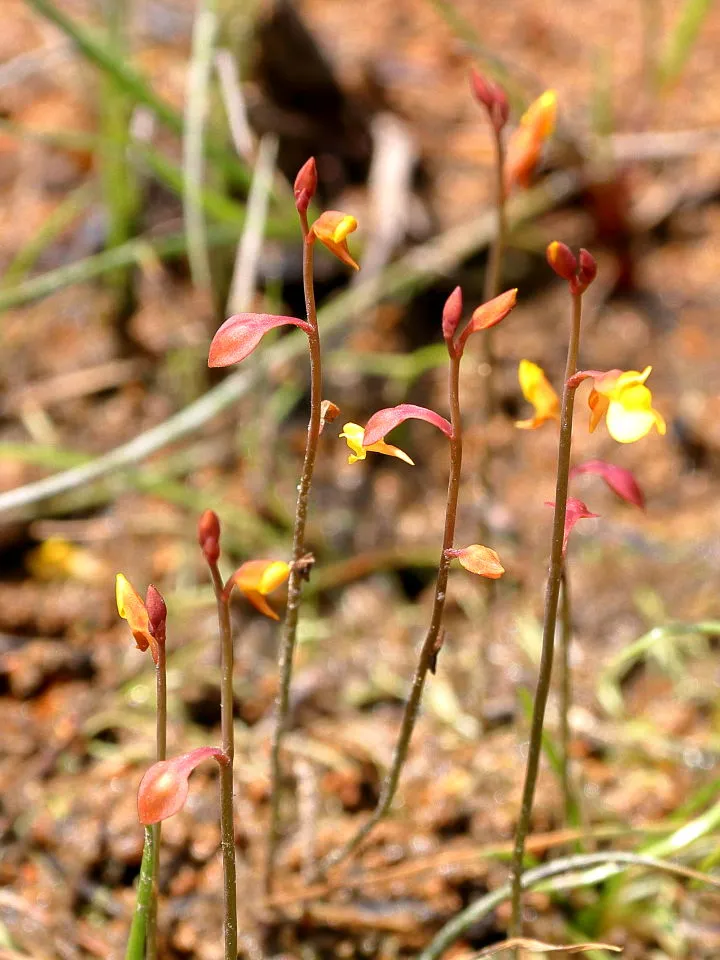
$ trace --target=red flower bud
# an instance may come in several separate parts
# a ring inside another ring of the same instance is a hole
[[[198,541],[207,562],[212,564],[217,562],[220,552],[220,522],[216,513],[211,510],[206,510],[202,515],[198,524]]]
[[[578,285],[582,288],[577,292],[584,292],[587,288],[594,280],[597,274],[598,269],[596,260],[586,249],[581,248],[579,252],[579,264],[577,274]]]
[[[147,587],[145,604],[148,615],[149,625],[150,631],[158,643],[164,645],[166,638],[166,631],[167,609],[165,602],[162,596],[155,586],[151,584]]]
[[[300,214],[305,214],[316,192],[318,179],[315,158],[311,157],[306,162],[297,174],[294,185],[294,195],[296,207]]]
[[[568,282],[572,281],[576,276],[578,268],[578,260],[567,245],[559,241],[553,241],[548,246],[546,252],[547,261],[556,274]]]
[[[154,824],[166,819],[178,812],[183,806],[188,795],[189,788],[188,779],[191,772],[204,760],[212,757],[221,765],[227,764],[228,760],[222,750],[212,747],[201,747],[183,755],[164,761],[159,761],[149,768],[141,780],[138,791],[137,805],[139,822],[146,826]]]
[[[442,330],[444,339],[450,344],[458,327],[462,315],[463,305],[462,289],[458,285],[447,299],[443,309],[442,320]]]
[[[507,122],[509,114],[509,103],[507,95],[502,87],[494,81],[487,78],[474,68],[470,70],[470,83],[472,92],[478,102],[486,108],[491,122],[495,130],[499,133]]]

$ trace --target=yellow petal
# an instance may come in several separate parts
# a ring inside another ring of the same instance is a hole
[[[410,465],[414,465],[414,461],[403,451],[399,448],[386,443],[384,440],[380,440],[364,449],[373,452],[380,453],[397,458],[402,460]]]
[[[549,419],[560,419],[560,399],[540,366],[528,360],[521,360],[518,371],[519,383],[525,399],[532,404],[535,409],[534,416],[530,419],[516,422],[516,427],[523,429],[536,429]]]
[[[279,586],[287,579],[290,569],[289,565],[283,561],[260,559],[245,562],[233,574],[232,579],[240,591],[247,595],[253,592],[257,592],[263,595],[267,595]]]
[[[264,595],[271,593],[287,580],[290,572],[290,565],[283,561],[272,561],[268,566],[262,576],[260,581],[259,592]]]
[[[252,605],[262,613],[272,619],[277,621],[280,619],[277,613],[272,609],[263,595],[257,591],[250,590],[248,591],[243,591],[245,596]]]
[[[311,227],[311,231],[318,240],[343,262],[359,271],[359,266],[350,255],[347,243],[347,236],[356,230],[358,225],[356,218],[338,211],[324,211]]]
[[[557,112],[557,92],[551,89],[546,91],[530,105],[522,117],[520,122],[521,126],[531,128],[537,137],[544,140],[551,136],[555,128]]]
[[[364,430],[360,425],[350,422],[344,425],[343,430],[339,437],[345,439],[349,448],[352,451],[348,459],[348,463],[352,464],[360,460],[365,460],[367,451],[362,445],[364,437]]]
[[[116,578],[116,601],[118,612],[121,618],[125,619],[130,627],[137,645],[141,651],[146,651],[150,646],[153,658],[157,664],[157,644],[150,631],[149,618],[144,602],[127,579],[122,573],[117,573]]]
[[[652,394],[645,385],[636,381],[632,385],[616,390],[608,406],[606,421],[609,434],[617,441],[623,443],[632,443],[647,435],[655,426],[661,435],[665,433],[666,427],[665,422],[661,415],[652,408]]]

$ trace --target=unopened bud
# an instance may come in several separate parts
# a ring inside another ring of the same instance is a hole
[[[208,563],[216,563],[219,557],[220,551],[219,540],[220,542],[220,522],[216,513],[211,510],[206,510],[202,515],[198,524],[198,542]]]
[[[150,584],[147,589],[145,604],[148,615],[149,625],[150,632],[159,644],[164,644],[166,639],[167,608],[163,597],[154,585]]]
[[[452,340],[462,317],[463,305],[462,289],[458,285],[452,292],[447,299],[443,309],[442,320],[442,330],[444,338],[449,344]]]
[[[581,248],[579,252],[577,278],[578,284],[580,288],[579,292],[584,292],[587,288],[596,278],[598,269],[596,260],[586,249]]]
[[[496,131],[500,132],[506,124],[509,116],[509,102],[505,90],[497,83],[485,77],[473,67],[470,74],[471,89],[477,101],[486,108],[491,122]]]
[[[569,282],[575,279],[578,268],[578,262],[575,256],[567,245],[559,241],[552,241],[547,248],[546,255],[548,263],[557,275]]]
[[[316,193],[318,179],[315,159],[311,156],[301,168],[296,177],[294,185],[294,195],[296,208],[300,214],[305,214]]]

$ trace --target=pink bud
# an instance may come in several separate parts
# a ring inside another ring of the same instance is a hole
[[[559,241],[553,241],[548,246],[546,252],[547,261],[557,275],[569,282],[573,281],[576,276],[578,268],[578,260],[567,245]]]
[[[300,214],[305,214],[316,193],[318,179],[315,158],[311,157],[306,162],[297,174],[294,185],[294,195],[296,207]]]
[[[153,636],[159,644],[164,644],[166,639],[166,631],[167,609],[164,599],[160,593],[154,585],[150,584],[147,589],[145,605],[148,614],[149,628]]]
[[[570,473],[570,478],[582,474],[595,474],[601,477],[612,491],[624,501],[641,509],[645,509],[645,499],[643,493],[631,471],[601,460],[591,460],[573,467]]]
[[[447,299],[443,309],[442,320],[442,329],[444,340],[451,342],[456,331],[462,315],[463,305],[462,289],[458,285]]]
[[[159,761],[149,768],[142,779],[138,791],[137,806],[140,823],[147,826],[165,820],[179,811],[183,806],[187,797],[189,788],[188,779],[191,772],[204,760],[213,757],[221,765],[227,764],[228,760],[222,750],[212,747],[201,747],[183,755],[164,761]]]
[[[470,75],[471,90],[478,102],[486,108],[493,127],[499,133],[507,122],[509,114],[509,103],[507,95],[502,87],[494,81],[485,77],[476,68],[471,68]]]
[[[205,510],[198,523],[198,541],[207,562],[211,564],[216,563],[219,558],[220,552],[220,522],[216,513],[211,510]]]
[[[578,288],[577,292],[584,293],[587,288],[596,278],[598,269],[596,260],[586,249],[581,248],[579,252],[577,276],[577,284]]]

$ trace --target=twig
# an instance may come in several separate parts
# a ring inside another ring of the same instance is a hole
[[[215,56],[215,65],[218,76],[233,144],[238,154],[250,165],[252,161],[254,149],[253,138],[247,114],[246,105],[234,55],[228,49],[218,49]]]
[[[0,513],[33,504],[92,482],[114,472],[133,465],[199,429],[250,391],[259,382],[259,374],[244,370],[231,375],[222,383],[167,420],[87,464],[66,471],[0,495]],[[360,315],[385,297],[408,295],[426,287],[492,238],[495,218],[489,214],[474,222],[453,228],[434,240],[413,250],[368,283],[340,294],[319,311],[319,320],[325,332]],[[511,223],[517,226],[575,195],[581,183],[578,173],[560,173],[548,178],[541,187],[522,195],[511,207]],[[304,335],[289,334],[271,348],[270,362],[286,362],[302,353],[305,348]],[[147,242],[133,241],[137,246],[137,257]],[[182,246],[182,236],[174,239],[175,249]]]
[[[642,866],[720,887],[720,880],[671,862],[647,855],[618,851],[572,856],[558,859],[553,862],[525,872],[521,877],[521,889],[526,890],[554,877],[587,869],[599,865],[615,866],[613,873],[622,872],[622,866]],[[419,955],[418,960],[438,960],[468,929],[481,921],[512,894],[511,884],[507,883],[495,891],[491,892],[462,911],[440,930],[428,947]],[[580,886],[580,882],[573,885]]]
[[[205,125],[209,108],[209,92],[214,44],[218,26],[217,21],[216,0],[200,0],[195,17],[193,28],[191,61],[187,79],[185,119],[183,135],[183,159],[184,179],[183,202],[188,244],[188,258],[193,281],[197,288],[208,296],[212,296],[212,280],[202,200],[202,186],[204,178],[204,139]]]
[[[262,248],[278,149],[278,138],[273,134],[266,134],[260,139],[246,210],[246,218],[241,238],[238,246],[228,302],[228,312],[233,315],[249,308],[254,293]]]

